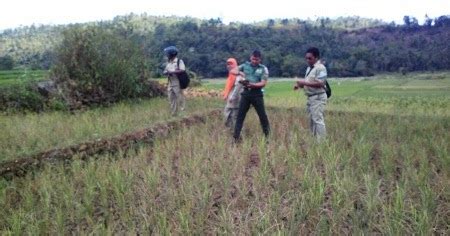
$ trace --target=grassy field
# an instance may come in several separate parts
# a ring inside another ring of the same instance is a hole
[[[27,81],[33,80],[37,81],[45,79],[48,73],[48,71],[42,70],[9,70],[7,71],[0,71],[0,86],[11,85],[13,85],[23,83]]]
[[[327,110],[352,111],[392,114],[425,115],[435,115],[450,116],[450,73],[443,72],[431,74],[413,74],[405,76],[393,75],[382,75],[373,77],[345,79],[329,79],[333,90],[332,98],[327,105]],[[295,107],[304,106],[306,99],[303,92],[293,91],[294,80],[288,81],[285,79],[271,79],[265,89],[265,100],[268,105],[280,107]],[[222,89],[225,81],[208,81],[205,86],[212,89]]]
[[[370,80],[332,80],[333,96],[328,103],[326,119],[329,139],[319,145],[310,137],[304,105],[304,94],[292,91],[292,81],[271,82],[265,91],[268,113],[272,128],[270,143],[265,145],[256,115],[251,111],[245,124],[243,143],[237,146],[232,145],[229,133],[223,126],[220,117],[210,119],[204,124],[172,133],[168,138],[159,140],[152,146],[142,146],[136,151],[97,156],[89,160],[77,159],[73,162],[48,164],[42,169],[12,180],[0,179],[0,234],[114,234],[122,233],[194,235],[203,234],[283,234],[294,235],[317,234],[386,234],[393,235],[416,234],[449,234],[450,210],[450,73],[416,74],[408,78],[392,75],[381,76]],[[2,115],[0,141],[2,159],[13,159],[26,154],[150,126],[155,123],[168,120],[167,103],[163,98],[134,104],[122,103],[112,107],[71,114],[57,112],[42,114]],[[187,114],[221,108],[221,100],[203,98],[190,101]],[[222,82],[207,83],[207,88],[222,88]]]
[[[173,120],[169,113],[167,99],[163,98],[157,98],[149,101],[147,100],[132,103],[128,102],[123,102],[108,108],[98,108],[86,111],[80,111],[74,114],[61,111],[56,112],[7,115],[0,116],[0,128],[3,132],[0,133],[0,161],[13,159],[49,149],[68,146],[85,141],[95,140],[100,138],[109,137],[123,133],[145,128],[150,126],[156,122],[161,122]],[[220,106],[220,101],[212,100],[194,99],[187,106],[186,114],[205,111],[211,108]]]

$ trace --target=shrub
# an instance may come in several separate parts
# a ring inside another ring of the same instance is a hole
[[[57,48],[56,55],[56,63],[51,72],[52,78],[63,92],[67,101],[71,107],[76,107],[79,105],[100,104],[114,102],[126,98],[132,98],[139,97],[146,94],[148,87],[144,83],[147,74],[145,70],[146,61],[144,55],[141,51],[138,44],[126,36],[107,29],[96,26],[83,27],[75,26],[63,32],[64,38],[61,45]]]
[[[0,110],[4,111],[7,110],[22,110],[41,111],[45,108],[46,99],[40,95],[34,82],[30,81],[30,82],[14,84],[0,87]]]
[[[8,55],[0,57],[0,70],[12,70],[14,67],[14,61],[12,57]]]

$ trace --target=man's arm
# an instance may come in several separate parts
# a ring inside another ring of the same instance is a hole
[[[252,88],[256,89],[263,88],[266,86],[267,82],[267,80],[261,80],[260,82],[256,83],[249,83],[246,87],[248,88]]]
[[[186,70],[177,69],[174,71],[170,73],[173,74],[179,74],[185,71]]]
[[[260,82],[256,83],[250,83],[245,87],[250,88],[258,89],[263,88],[267,85],[268,78],[269,76],[269,72],[266,66],[264,69],[264,73],[262,77]]]
[[[179,68],[178,66],[174,71],[167,70],[167,68],[164,72],[164,74],[166,74],[170,76],[170,75],[174,75],[179,74],[185,71],[185,65],[183,61],[184,60],[178,59],[180,60],[179,64]]]
[[[297,81],[297,83],[298,87],[303,88],[305,86],[317,88],[323,88],[325,84],[326,83],[322,80],[315,79],[314,81],[309,82],[304,79],[301,79]]]
[[[169,73],[168,68],[168,64],[170,63],[166,63],[164,67],[163,73],[164,75],[168,75]]]

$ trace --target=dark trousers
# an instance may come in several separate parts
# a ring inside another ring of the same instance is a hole
[[[254,107],[259,117],[260,123],[263,131],[266,137],[269,135],[270,129],[269,121],[265,110],[264,103],[263,94],[261,90],[248,90],[243,92],[240,100],[239,109],[236,122],[233,136],[235,139],[239,139],[240,135],[246,115],[251,105]]]

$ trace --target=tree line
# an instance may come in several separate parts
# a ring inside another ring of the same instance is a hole
[[[28,67],[38,69],[48,69],[57,63],[58,49],[68,32],[90,27],[100,28],[119,38],[125,39],[134,45],[145,66],[146,71],[152,77],[161,76],[161,64],[164,60],[162,50],[165,46],[176,45],[180,50],[180,54],[190,70],[203,77],[222,77],[226,75],[224,63],[228,57],[236,57],[241,63],[246,60],[253,49],[260,49],[263,53],[263,60],[270,70],[271,76],[278,77],[301,76],[306,65],[303,58],[305,50],[312,45],[319,48],[331,76],[369,76],[375,73],[396,72],[446,70],[450,69],[450,49],[448,43],[450,39],[450,16],[443,16],[433,19],[427,17],[421,26],[414,17],[405,16],[403,25],[356,17],[343,17],[335,19],[321,18],[314,20],[286,19],[272,19],[252,24],[233,23],[225,24],[219,19],[201,20],[193,18],[163,17],[131,14],[117,17],[110,21],[95,22],[82,24],[51,26],[33,26],[3,31],[0,35],[0,60],[14,67]]]

